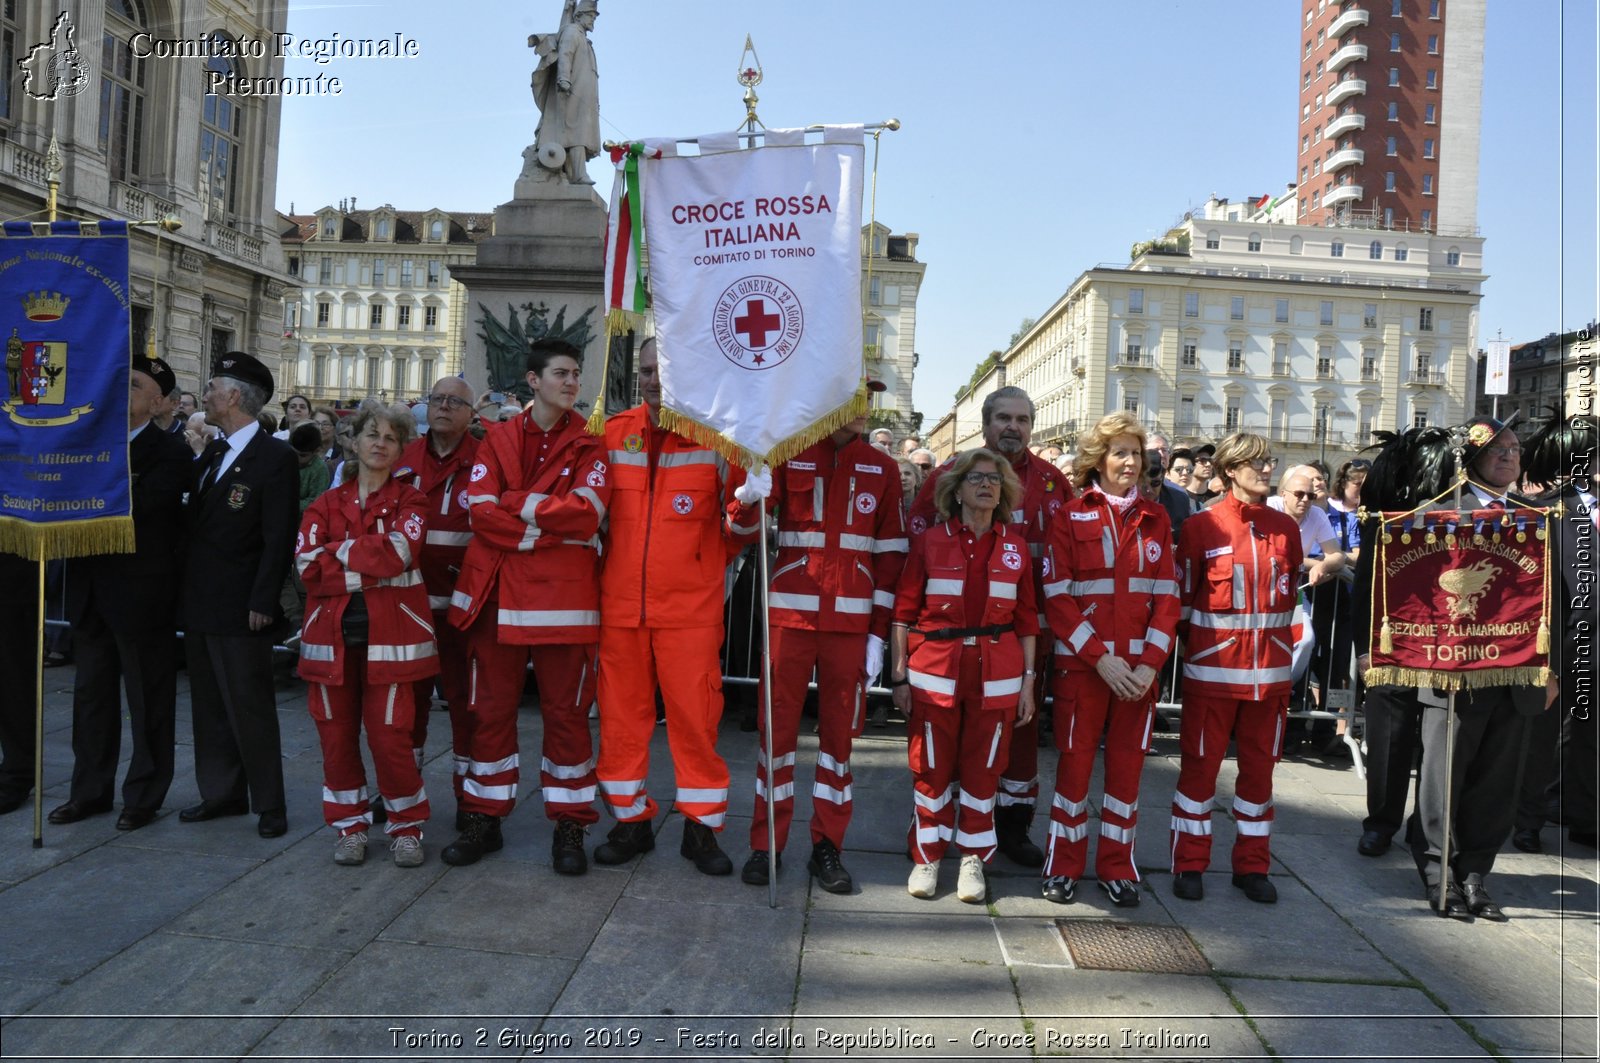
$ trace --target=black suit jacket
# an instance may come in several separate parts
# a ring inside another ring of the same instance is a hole
[[[192,484],[189,506],[189,532],[183,603],[186,630],[215,635],[250,635],[249,612],[281,618],[279,595],[290,564],[298,523],[298,463],[290,445],[258,430],[235,461],[221,471],[212,485],[202,493],[199,481],[207,463],[191,462]]]
[[[150,422],[129,443],[129,465],[136,548],[132,554],[106,554],[69,560],[65,578],[67,619],[80,624],[92,606],[112,629],[128,633],[147,626],[173,628],[183,554],[184,522],[183,497],[192,476],[193,453],[183,441]]]

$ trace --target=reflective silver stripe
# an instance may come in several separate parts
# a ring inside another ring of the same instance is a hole
[[[1146,644],[1162,652],[1168,651],[1171,647],[1171,639],[1167,634],[1154,628],[1148,628],[1144,640]]]
[[[322,793],[323,803],[348,805],[360,803],[368,800],[368,792],[365,786],[356,789],[335,791],[324,785]]]
[[[942,824],[934,827],[918,827],[917,832],[917,840],[919,844],[942,840],[947,841],[952,837],[952,829]]]
[[[1017,585],[991,580],[989,584],[989,596],[993,599],[1001,599],[1014,600],[1017,596]]]
[[[1210,796],[1202,800],[1192,799],[1180,792],[1174,792],[1173,804],[1179,809],[1192,815],[1209,815],[1212,810],[1214,797]]]
[[[752,535],[756,533],[760,530],[760,524],[742,525],[735,523],[730,518],[729,525],[732,532],[736,535]]]
[[[449,602],[450,606],[464,610],[470,610],[473,605],[473,600],[471,596],[461,591],[453,591],[450,597]]]
[[[561,765],[555,763],[545,756],[541,762],[541,772],[559,779],[581,779],[595,770],[595,762],[594,757],[581,765]]]
[[[1100,827],[1100,836],[1116,842],[1130,845],[1134,842],[1136,834],[1136,828],[1131,826],[1125,827],[1102,821]]]
[[[704,813],[694,818],[704,826],[714,829],[721,827],[725,820],[725,812],[719,811],[718,812]]]
[[[849,776],[850,768],[848,760],[840,762],[827,753],[819,750],[816,759],[816,766],[819,771],[826,770],[841,776]]]
[[[1006,803],[1003,798],[1009,794],[1026,795],[1037,786],[1037,776],[1027,779],[1011,779],[1002,775],[998,781],[999,791],[1002,797],[1002,804]],[[1024,803],[1032,803],[1031,798]]]
[[[930,721],[924,720],[924,727],[925,751],[927,759],[927,765],[930,770],[935,768],[935,746]],[[946,795],[948,798],[949,792],[947,787]]]
[[[836,612],[840,613],[861,615],[870,614],[873,606],[873,600],[869,598],[835,597],[833,601],[833,606]]]
[[[699,803],[726,804],[728,797],[728,788],[687,788],[679,787],[676,793],[676,803],[692,802]]]
[[[568,788],[549,786],[542,787],[541,793],[545,802],[551,804],[589,804],[593,802],[596,796],[596,788],[593,784],[587,787],[575,788]]]
[[[1111,579],[1096,579],[1098,580],[1071,581],[1068,593],[1074,596],[1102,595],[1100,596],[1112,595],[1116,593],[1115,581]]]
[[[997,837],[995,831],[991,829],[975,834],[971,834],[958,829],[955,833],[954,840],[956,846],[977,849],[993,848],[997,843]]]
[[[633,779],[631,780],[600,780],[599,784],[601,791],[609,797],[628,797],[641,793],[644,783],[644,779]]]
[[[1241,685],[1271,684],[1292,681],[1292,670],[1290,666],[1257,669],[1247,668],[1226,668],[1207,666],[1198,666],[1186,663],[1184,667],[1184,677],[1200,681]]]
[[[1070,842],[1078,842],[1084,840],[1087,835],[1087,823],[1080,823],[1069,826],[1052,820],[1049,827],[1049,835],[1062,838]]]
[[[1032,542],[1028,544],[1030,556],[1036,560],[1042,557],[1045,551],[1045,544],[1038,542]]]
[[[1261,817],[1273,808],[1273,801],[1269,798],[1266,802],[1258,804],[1246,801],[1235,795],[1232,803],[1233,811],[1237,814],[1253,817]]]
[[[1138,803],[1137,799],[1131,804],[1126,803],[1108,794],[1103,794],[1102,805],[1104,810],[1125,818],[1132,818],[1138,812]]]
[[[648,455],[642,451],[638,452],[630,452],[623,450],[610,450],[607,455],[611,465],[630,465],[648,467]]]
[[[791,781],[779,785],[773,788],[772,793],[775,801],[791,800],[794,795],[795,784]],[[755,790],[757,798],[764,798],[767,792],[764,779],[758,775],[755,782]]]
[[[519,512],[520,518],[531,526],[536,526],[535,511],[540,503],[550,497],[547,493],[533,493],[527,497]]]
[[[442,595],[429,595],[429,606],[430,610],[437,612],[443,611],[448,609],[452,603],[451,597]]]
[[[985,681],[983,685],[983,693],[985,697],[999,697],[1020,694],[1022,686],[1022,677],[1018,676],[1010,679],[990,680]]]
[[[300,648],[300,655],[302,659],[309,661],[332,662],[334,658],[335,647],[331,644],[319,644],[302,642]]]
[[[909,551],[909,538],[901,538],[876,539],[873,549],[875,553],[905,553]]]
[[[1086,799],[1079,801],[1070,801],[1058,793],[1052,797],[1052,806],[1061,809],[1070,816],[1076,816],[1086,814],[1088,806]]]
[[[368,660],[376,662],[390,662],[415,661],[435,657],[437,652],[435,645],[432,641],[418,644],[392,645],[371,644],[368,648]]]
[[[517,627],[541,627],[594,626],[599,624],[599,611],[573,610],[514,610],[500,609],[498,616],[499,623]]]
[[[873,536],[849,533],[839,533],[839,544],[841,548],[869,553],[873,552],[876,542]]]
[[[352,827],[360,825],[370,825],[372,821],[371,811],[354,816],[336,820],[329,826],[343,833]]]
[[[641,795],[631,804],[625,807],[618,807],[608,803],[607,807],[615,819],[621,819],[625,817],[636,817],[644,813],[648,807],[649,799],[647,795]]]
[[[536,546],[541,534],[540,529],[535,525],[530,524],[525,529],[517,547],[517,552],[531,552]]]
[[[362,590],[362,577],[360,573],[347,570],[343,574],[344,588],[347,593],[354,593]]]
[[[403,811],[421,804],[427,800],[426,789],[423,787],[411,795],[400,797],[385,797],[385,807],[391,811]]]
[[[453,764],[454,774],[463,776],[468,773],[470,762],[468,758],[457,756],[452,756]]]
[[[348,565],[348,557],[351,550],[355,544],[355,540],[351,539],[342,540],[334,550],[334,555],[341,565]]]
[[[401,531],[392,531],[387,534],[387,538],[404,565],[408,567],[412,564],[412,554],[410,542]]]
[[[1087,621],[1082,621],[1069,638],[1070,653],[1075,654],[1081,651],[1084,646],[1095,633],[1091,624]]]
[[[387,587],[404,588],[423,584],[423,579],[419,571],[411,569],[393,578],[373,580],[370,585],[374,587]]]
[[[1024,523],[1026,519],[1025,510],[1021,509],[1016,509],[1011,512],[1010,521],[1013,523],[1020,524]]]
[[[938,812],[950,803],[952,796],[952,791],[948,788],[939,797],[930,797],[914,790],[913,795],[916,806],[931,812]]]
[[[873,594],[873,605],[893,609],[896,600],[895,596],[892,592],[883,590],[875,590]]]
[[[435,546],[463,547],[469,545],[472,540],[472,531],[449,531],[427,530],[425,537],[425,544]]]
[[[999,743],[1003,733],[1004,724],[1003,722],[996,725],[993,738],[991,742],[991,747],[986,762],[986,766],[992,768],[998,751]],[[963,803],[965,803],[965,791],[963,791]]]
[[[779,756],[776,761],[776,767],[780,769],[786,767],[793,767],[796,762],[796,755],[793,751]],[[768,768],[765,749],[758,745],[757,754],[758,765],[764,768]]]
[[[599,518],[603,520],[607,512],[607,508],[593,489],[587,486],[577,487],[572,493],[576,496],[581,497],[588,501],[595,510]]]
[[[668,468],[695,465],[717,465],[719,456],[713,451],[706,449],[688,451],[664,453],[659,456],[657,463],[658,468]]]
[[[1130,578],[1128,582],[1128,588],[1130,592],[1155,595],[1174,596],[1178,595],[1178,587],[1175,580],[1140,578]]]
[[[950,579],[936,578],[927,580],[926,594],[930,596],[940,595],[951,596],[961,596],[964,592],[964,579]]]
[[[956,692],[957,683],[955,679],[932,675],[914,670],[908,670],[907,676],[911,687],[935,694],[954,696]],[[929,744],[931,750],[931,739]]]
[[[769,594],[769,603],[772,608],[781,608],[809,612],[817,612],[820,608],[820,597],[816,595],[810,595],[775,592]]]
[[[841,790],[819,782],[813,782],[813,796],[818,799],[825,800],[836,805],[844,805],[852,803],[852,787],[848,785]]]
[[[779,530],[777,537],[777,544],[780,548],[785,547],[810,548],[824,548],[826,544],[826,533],[819,531],[787,531]]]
[[[469,494],[467,501],[469,507],[481,504],[499,504],[499,497],[497,494]]]
[[[1245,575],[1243,567],[1235,564],[1232,571],[1233,591],[1233,608],[1237,610],[1244,610],[1247,604],[1245,594]]]
[[[1115,546],[1110,527],[1102,527],[1102,544],[1104,555],[1104,564],[1107,569],[1115,569]]]
[[[1272,820],[1240,820],[1236,822],[1236,831],[1239,835],[1256,836],[1270,836],[1272,825]]]
[[[1171,821],[1172,831],[1179,833],[1203,836],[1212,834],[1212,825],[1210,819],[1200,820],[1186,819],[1179,817],[1174,817]]]
[[[1054,644],[1054,653],[1059,656],[1076,656],[1075,652],[1063,642],[1057,640]]]
[[[1127,647],[1127,655],[1131,658],[1136,658],[1144,652],[1145,647],[1144,640],[1140,639],[1129,639]]]
[[[475,775],[489,775],[519,768],[519,755],[515,753],[494,762],[467,761],[467,773]]]
[[[517,784],[492,786],[483,784],[469,776],[464,780],[462,785],[464,793],[490,800],[509,801],[515,800],[517,791]]]
[[[1061,580],[1045,584],[1043,588],[1045,597],[1049,598],[1072,593],[1072,589],[1075,585],[1074,581],[1068,580]]]

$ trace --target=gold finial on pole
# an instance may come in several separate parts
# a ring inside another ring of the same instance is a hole
[[[48,191],[47,206],[47,221],[54,223],[57,219],[57,208],[58,192],[64,170],[64,165],[58,142],[53,132],[46,151],[45,166],[45,174]]]
[[[756,108],[759,100],[754,88],[763,81],[763,72],[750,35],[747,35],[737,77],[738,82],[746,88],[743,99],[747,111],[745,120],[746,132],[754,133],[758,127],[764,128],[757,114]]]

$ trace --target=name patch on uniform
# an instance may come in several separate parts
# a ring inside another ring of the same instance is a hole
[[[687,515],[693,510],[694,506],[693,499],[687,494],[680,494],[674,496],[672,503],[674,511],[681,515]]]
[[[792,460],[787,464],[792,468],[796,470],[807,471],[816,471],[816,466],[814,462],[805,462],[796,460]]]
[[[869,465],[857,463],[855,466],[855,471],[876,474],[882,474],[883,470],[882,466],[876,465]]]
[[[871,493],[863,493],[858,495],[855,501],[855,508],[861,513],[865,515],[870,515],[875,511],[877,504],[877,499]]]
[[[1100,520],[1099,514],[1094,512],[1073,512],[1069,514],[1071,521],[1092,522]]]
[[[1204,555],[1206,559],[1210,559],[1218,556],[1229,555],[1233,554],[1233,549],[1231,545],[1206,550]]]

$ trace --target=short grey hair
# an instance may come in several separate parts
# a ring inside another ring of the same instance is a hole
[[[985,398],[981,408],[981,420],[982,426],[986,427],[991,419],[994,407],[999,401],[1013,399],[1020,399],[1027,402],[1030,414],[1030,419],[1036,415],[1036,408],[1034,402],[1024,389],[1014,386],[1004,386],[991,393]]]
[[[265,409],[268,399],[268,393],[258,386],[234,377],[216,377],[214,383],[237,392],[241,409],[252,418],[259,418]]]

